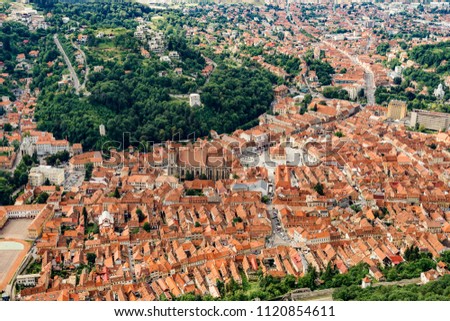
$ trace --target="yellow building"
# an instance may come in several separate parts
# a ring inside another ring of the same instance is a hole
[[[406,117],[407,109],[407,107],[406,102],[397,100],[391,100],[389,103],[387,117],[393,119],[397,120],[402,119]]]
[[[35,218],[29,226],[28,229],[28,237],[31,238],[37,238],[41,236],[43,229],[44,225],[53,217],[54,213],[53,206],[49,205],[47,205]]]

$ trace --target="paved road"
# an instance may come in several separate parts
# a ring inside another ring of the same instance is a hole
[[[357,64],[363,68],[365,72],[364,74],[364,78],[366,86],[367,105],[375,105],[375,92],[376,88],[374,80],[374,74],[369,65],[360,61],[358,55],[352,55],[346,51],[339,48],[335,48],[341,53],[349,58],[353,64]],[[323,43],[330,47],[335,47],[335,45],[330,43],[327,41],[323,41]]]
[[[375,105],[375,93],[376,87],[374,81],[374,76],[373,72],[369,69],[370,70],[366,70],[365,74],[366,90],[367,104],[370,105]]]
[[[268,208],[270,218],[272,227],[272,234],[268,240],[267,244],[266,242],[266,247],[270,248],[280,246],[280,245],[287,246],[291,246],[292,244],[287,235],[281,228],[282,227],[278,228],[278,225],[282,226],[276,214],[278,212],[273,208],[271,204],[269,204],[267,208]],[[283,235],[280,234],[283,233]]]
[[[54,34],[53,38],[54,38],[55,45],[56,43],[58,49],[61,53],[69,70],[73,83],[75,90],[75,91],[78,95],[80,88],[80,82],[76,73],[73,67],[60,42],[58,38],[58,34]]]

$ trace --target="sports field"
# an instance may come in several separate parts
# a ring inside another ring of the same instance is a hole
[[[16,241],[0,240],[0,291],[5,289],[7,285],[20,265],[30,246],[28,243],[21,241]]]

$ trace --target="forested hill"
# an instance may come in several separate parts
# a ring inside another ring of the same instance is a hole
[[[206,133],[211,129],[221,132],[231,132],[237,128],[244,127],[254,126],[258,116],[267,111],[273,99],[272,90],[271,76],[267,71],[254,68],[231,68],[224,66],[220,66],[212,76],[209,83],[202,88],[202,98],[205,108],[195,110],[195,119],[200,121],[200,126],[201,132]]]
[[[410,53],[410,57],[415,61],[424,66],[429,67],[437,67],[441,66],[441,70],[445,65],[446,71],[450,69],[449,65],[450,57],[450,41],[434,44],[430,44],[417,46],[412,49]]]
[[[214,129],[219,132],[230,132],[252,121],[269,109],[272,99],[272,85],[267,74],[259,69],[239,69],[223,66],[216,70],[208,84],[201,88],[203,107],[189,107],[186,101],[172,99],[168,94],[175,89],[182,91],[183,84],[169,77],[160,77],[154,66],[138,65],[126,74],[122,65],[115,66],[101,74],[93,76],[91,95],[87,98],[80,98],[71,93],[61,92],[54,94],[48,91],[42,93],[36,115],[41,129],[51,131],[58,137],[67,137],[70,141],[83,143],[87,148],[94,147],[99,138],[98,129],[99,124],[105,124],[108,137],[114,140],[122,141],[122,133],[130,132],[135,140],[160,142],[171,138],[179,132],[181,138],[195,132],[197,136],[207,135],[210,129]]]
[[[179,52],[180,60],[162,61],[158,55],[150,52],[150,56],[144,57],[140,52],[142,45],[133,35],[135,28],[134,23],[136,4],[90,5],[65,5],[57,4],[52,21],[59,21],[60,17],[67,16],[73,21],[82,21],[86,24],[83,31],[68,31],[66,26],[60,24],[56,30],[62,35],[64,31],[73,42],[80,33],[88,35],[88,42],[80,46],[86,54],[91,71],[85,88],[92,94],[88,97],[76,96],[71,88],[58,87],[57,83],[44,80],[54,67],[48,67],[48,60],[44,59],[34,72],[35,78],[34,86],[42,89],[39,99],[36,115],[40,129],[50,131],[58,138],[66,138],[72,142],[81,142],[87,149],[99,148],[105,139],[121,141],[123,133],[130,132],[134,141],[150,141],[159,142],[175,137],[185,138],[193,133],[197,136],[206,136],[212,128],[220,133],[254,125],[259,115],[269,110],[273,98],[272,89],[279,79],[247,60],[237,64],[224,57],[216,60],[217,66],[210,77],[202,76],[206,63],[202,53],[185,35],[181,28],[158,26],[164,34],[167,45],[165,56],[170,51]],[[190,107],[187,96],[192,93],[201,93],[202,106]],[[113,39],[95,37],[100,29],[115,34]],[[107,137],[100,139],[98,128],[100,124],[105,124]],[[169,18],[183,22],[181,13],[177,16],[172,11]],[[45,48],[40,48],[42,52],[55,49],[54,45],[48,42]],[[95,19],[93,12],[102,14],[105,19]],[[100,71],[92,71],[97,66],[103,67]],[[175,69],[182,69],[182,75],[176,73]],[[153,13],[148,13],[150,20]]]

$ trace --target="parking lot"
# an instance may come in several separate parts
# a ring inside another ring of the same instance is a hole
[[[84,171],[69,171],[67,172],[66,173],[66,177],[64,183],[64,189],[66,190],[70,190],[74,187],[80,187],[84,179],[85,174]]]

